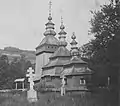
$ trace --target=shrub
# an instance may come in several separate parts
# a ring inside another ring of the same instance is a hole
[[[42,93],[46,91],[52,91],[52,88],[56,88],[52,85],[45,85],[47,84],[43,81],[42,81],[39,83],[35,84],[34,89],[37,91]]]

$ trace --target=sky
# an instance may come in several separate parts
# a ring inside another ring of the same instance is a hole
[[[45,25],[48,21],[49,2],[49,0],[0,0],[0,48],[2,49],[5,47],[9,46],[16,47],[21,49],[34,50],[39,44],[43,38],[44,37],[43,33],[45,32]],[[57,34],[60,30],[61,15],[63,17],[63,21],[66,28],[65,30],[67,33],[66,37],[67,35],[68,46],[70,46],[69,44],[71,40],[72,31],[73,32],[75,32],[76,38],[77,36],[78,46],[80,46],[86,43],[92,38],[89,34],[88,36],[88,30],[90,29],[90,25],[89,22],[92,16],[90,12],[90,10],[92,10],[99,9],[100,5],[108,2],[110,0],[51,0],[52,2],[52,13],[53,21],[55,24],[55,30]],[[58,39],[58,34],[56,36]]]

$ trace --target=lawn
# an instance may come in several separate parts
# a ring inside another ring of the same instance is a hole
[[[59,93],[46,93],[42,94],[38,93],[38,100],[39,98],[38,102],[34,103],[28,103],[27,99],[26,98],[26,92],[12,93],[1,93],[0,96],[0,106],[118,106],[117,102],[117,98],[115,98],[116,96],[114,92],[111,92],[107,90],[100,90],[96,92],[91,93],[93,94],[87,93],[82,96],[81,95],[81,94],[77,92],[72,93],[68,93],[68,94],[62,97],[61,97]]]

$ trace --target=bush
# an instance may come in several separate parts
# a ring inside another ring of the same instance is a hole
[[[37,91],[42,93],[46,91],[52,91],[52,88],[56,88],[52,85],[46,85],[46,83],[42,81],[39,83],[35,84],[34,89]]]
[[[14,92],[10,93],[11,92],[7,93],[9,92],[5,93],[0,93],[0,106],[22,106],[20,105],[25,106],[30,106],[27,104],[29,104],[27,100],[26,96],[24,96],[24,93],[26,92],[20,93],[22,92],[17,93],[17,92],[12,93]]]

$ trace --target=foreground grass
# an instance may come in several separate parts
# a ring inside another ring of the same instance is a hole
[[[91,93],[87,93],[82,96],[81,95],[81,94],[77,92],[78,93],[71,93],[66,95],[62,97],[57,93],[52,93],[38,94],[38,100],[39,98],[38,102],[34,103],[32,103],[32,104],[27,101],[26,96],[26,92],[20,93],[14,93],[16,94],[10,93],[4,93],[0,94],[0,106],[118,106],[117,103],[115,96],[112,94],[115,94],[108,91],[104,90],[101,91],[90,94]]]

